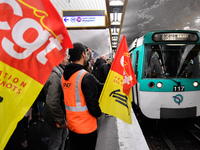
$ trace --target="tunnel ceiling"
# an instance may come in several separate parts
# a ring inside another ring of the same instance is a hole
[[[134,39],[141,36],[150,31],[161,30],[177,30],[175,29],[184,30],[200,30],[200,10],[199,8],[200,4],[200,0],[128,0],[122,28],[120,36],[121,38],[123,34],[126,36],[128,45],[130,45]]]
[[[127,3],[120,35],[119,42],[122,37],[122,34],[126,36],[128,47],[132,43],[134,39],[141,36],[150,31],[161,30],[174,30],[178,29],[200,30],[200,0],[127,0]],[[68,30],[70,36],[73,42],[81,42],[91,48],[100,55],[101,54],[112,53],[110,41],[109,35],[110,37],[109,29],[108,29],[88,30]],[[84,9],[82,10],[99,9],[106,9],[106,0],[50,0],[54,5],[62,17],[62,10],[77,10]]]

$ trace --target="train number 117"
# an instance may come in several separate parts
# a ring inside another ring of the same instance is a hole
[[[184,91],[185,87],[183,86],[174,86],[173,89],[174,92],[179,91]]]

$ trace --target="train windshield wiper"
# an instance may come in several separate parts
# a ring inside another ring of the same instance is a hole
[[[167,78],[170,79],[175,82],[178,86],[181,86],[181,82],[177,82],[177,81],[171,78]]]

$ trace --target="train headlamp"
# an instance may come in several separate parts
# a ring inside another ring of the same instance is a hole
[[[198,82],[196,80],[193,84],[194,87],[198,87]]]
[[[154,82],[149,82],[148,86],[151,88],[154,88],[155,86]]]
[[[160,82],[159,82],[156,84],[157,88],[162,88],[163,86],[164,85]]]

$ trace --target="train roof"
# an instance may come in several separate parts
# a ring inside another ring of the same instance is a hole
[[[129,47],[129,50],[131,50],[142,45],[143,44],[148,44],[157,42],[158,43],[163,43],[167,41],[157,41],[153,40],[153,36],[156,34],[163,34],[168,33],[166,34],[170,33],[175,34],[173,33],[180,34],[178,33],[182,34],[181,33],[185,34],[189,33],[187,34],[191,33],[192,35],[196,35],[196,40],[192,41],[191,40],[190,43],[192,42],[196,43],[200,43],[200,32],[195,30],[161,30],[159,31],[152,31],[147,33],[139,38],[137,38],[133,41]],[[171,40],[170,42],[180,43],[182,42],[186,42],[186,43],[190,41],[180,41],[181,40],[176,41]]]

